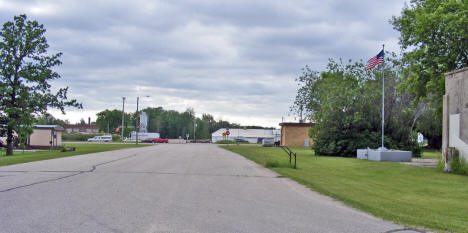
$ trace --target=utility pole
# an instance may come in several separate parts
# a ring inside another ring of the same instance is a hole
[[[124,114],[125,97],[122,97],[123,102],[122,113],[122,118],[121,133],[121,139],[124,140],[124,118],[125,114],[124,116],[125,112]]]
[[[138,146],[138,141],[139,125],[139,108],[138,110],[139,104],[139,97],[137,97],[137,101],[136,116],[137,120],[136,118],[136,143]]]

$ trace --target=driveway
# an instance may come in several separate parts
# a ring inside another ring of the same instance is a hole
[[[164,144],[148,147],[98,153],[0,167],[0,232],[203,232],[379,232],[398,231],[404,227],[387,222],[351,208],[329,198],[318,194],[286,178],[278,178],[277,174],[248,160],[243,157],[210,144]]]

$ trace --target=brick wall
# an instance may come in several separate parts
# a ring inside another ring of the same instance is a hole
[[[290,126],[286,125],[281,127],[281,145],[284,146],[299,147],[304,146],[304,142],[305,140],[309,140],[309,145],[312,145],[312,140],[308,137],[308,132],[311,127],[305,126]]]

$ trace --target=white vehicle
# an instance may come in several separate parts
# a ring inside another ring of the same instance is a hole
[[[126,138],[122,141],[125,142],[136,142],[136,139],[134,138]],[[138,141],[140,142],[142,140],[139,139]]]
[[[89,138],[88,141],[89,142],[112,142],[112,135],[104,135],[100,136],[94,136],[93,138]]]
[[[264,138],[262,141],[262,146],[274,146],[275,144],[275,140],[272,138]]]

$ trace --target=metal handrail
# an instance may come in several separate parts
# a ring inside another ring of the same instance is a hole
[[[294,167],[296,170],[296,163],[297,157],[296,153],[292,151],[289,147],[285,146],[279,146],[288,154],[289,158],[289,162],[291,166],[292,160],[292,156],[294,156]]]

